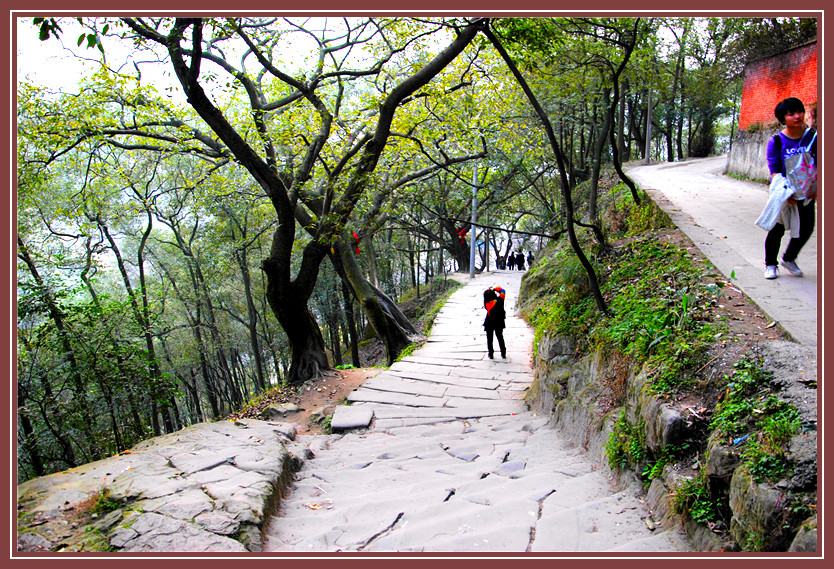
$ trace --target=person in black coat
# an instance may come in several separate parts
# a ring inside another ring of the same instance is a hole
[[[515,266],[515,260],[516,258],[514,253],[510,252],[509,252],[507,256],[507,267],[509,270],[513,270]]]
[[[487,335],[487,339],[488,355],[491,360],[494,356],[493,335],[497,336],[500,352],[502,358],[506,358],[506,349],[503,334],[503,330],[505,327],[505,316],[504,300],[507,292],[502,288],[497,286],[485,290],[483,294],[484,300],[484,306],[487,312],[483,325]]]
[[[520,251],[516,254],[515,263],[515,264],[518,270],[524,270],[525,259],[524,255],[522,251]]]

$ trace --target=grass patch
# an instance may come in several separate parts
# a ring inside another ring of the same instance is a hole
[[[709,487],[708,481],[703,475],[687,480],[678,485],[672,499],[673,509],[680,515],[686,516],[698,523],[707,523],[719,520],[719,513]]]
[[[416,288],[410,289],[402,295],[398,304],[403,312],[424,335],[428,336],[435,318],[452,293],[463,285],[455,279],[438,277],[432,282],[420,287],[418,296]]]
[[[601,314],[590,294],[587,276],[572,251],[564,248],[537,264],[530,277],[529,289],[537,289],[534,297],[526,297],[521,311],[535,329],[536,345],[543,334],[574,337],[581,352],[619,350],[640,365],[647,364],[652,371],[653,387],[659,392],[672,392],[686,385],[689,375],[682,372],[699,364],[705,351],[712,343],[717,328],[709,320],[709,312],[717,302],[721,290],[706,281],[713,276],[695,265],[685,251],[672,244],[663,241],[653,232],[625,242],[612,253],[602,258],[592,258],[600,279],[602,292],[613,314],[610,318]]]
[[[644,461],[645,426],[641,424],[634,425],[629,422],[624,411],[621,411],[614,425],[608,440],[605,445],[605,450],[609,465],[613,470],[631,468],[635,468]]]
[[[757,362],[746,359],[736,363],[733,375],[725,378],[727,382],[723,398],[716,408],[710,427],[731,444],[745,444],[742,461],[748,465],[751,474],[757,482],[769,481],[774,482],[791,475],[793,467],[786,457],[786,449],[791,438],[801,430],[802,423],[798,410],[772,393],[768,381],[769,375]]]

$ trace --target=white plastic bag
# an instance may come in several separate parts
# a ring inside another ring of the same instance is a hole
[[[790,184],[794,190],[793,197],[799,200],[804,200],[810,196],[815,195],[817,186],[817,170],[815,162],[810,152],[811,147],[816,139],[816,133],[814,133],[810,143],[803,147],[802,151],[791,156],[786,157],[785,162],[785,170]]]
[[[770,194],[768,200],[762,213],[756,221],[756,225],[769,232],[776,223],[780,221],[780,214],[785,203],[794,191],[789,185],[785,176],[777,173],[772,179],[770,187]]]

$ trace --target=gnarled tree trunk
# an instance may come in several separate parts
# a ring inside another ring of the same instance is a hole
[[[393,300],[378,288],[373,285],[365,278],[360,266],[350,248],[341,241],[334,245],[335,254],[330,256],[337,271],[348,283],[371,324],[385,345],[387,354],[388,365],[392,364],[403,349],[409,345],[418,335],[418,331],[402,312]]]

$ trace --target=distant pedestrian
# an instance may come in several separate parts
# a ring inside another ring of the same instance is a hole
[[[525,257],[522,251],[520,251],[516,254],[515,263],[515,264],[518,270],[524,270]]]
[[[494,359],[493,335],[497,336],[501,357],[506,359],[506,349],[503,335],[503,331],[505,327],[505,309],[504,304],[506,292],[503,288],[496,286],[485,290],[483,294],[484,300],[484,306],[487,312],[483,325],[487,335],[488,358]]]
[[[781,265],[794,275],[802,277],[803,273],[796,263],[797,256],[813,232],[815,221],[815,200],[817,193],[816,174],[817,154],[816,131],[806,126],[804,105],[799,99],[792,97],[779,102],[773,113],[784,128],[770,139],[767,146],[767,158],[771,179],[771,194],[767,205],[757,224],[769,230],[765,242],[765,279],[775,279],[778,275],[777,259],[785,229],[789,229],[791,238],[782,257]],[[762,221],[770,210],[770,222]]]
[[[511,252],[509,252],[507,256],[507,268],[512,271],[515,267],[515,254]]]
[[[527,260],[528,266],[529,269],[532,265],[534,261],[534,257],[532,253],[532,251],[530,251],[527,256]]]

